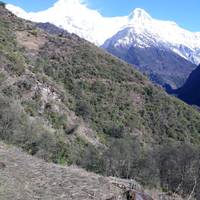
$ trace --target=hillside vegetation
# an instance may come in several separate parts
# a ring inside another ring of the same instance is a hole
[[[5,142],[20,146],[29,153],[49,161],[61,164],[75,164],[98,173],[126,178],[134,178],[145,185],[178,192],[184,196],[190,193],[197,196],[199,191],[195,184],[199,180],[198,165],[198,147],[200,143],[200,114],[192,108],[175,98],[168,95],[159,88],[154,86],[143,76],[129,65],[114,57],[75,35],[67,34],[50,34],[41,29],[36,28],[36,24],[17,18],[2,6],[0,6],[0,92],[0,138]],[[188,150],[188,157],[184,157],[184,150]]]

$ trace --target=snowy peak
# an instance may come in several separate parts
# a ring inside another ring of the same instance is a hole
[[[143,21],[150,20],[152,19],[150,15],[144,10],[140,8],[137,8],[133,10],[131,14],[130,14],[128,18],[129,18],[130,21]]]

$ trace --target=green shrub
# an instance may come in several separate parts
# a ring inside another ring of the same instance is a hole
[[[109,136],[112,137],[116,138],[120,138],[124,137],[125,131],[123,126],[121,125],[117,125],[113,124],[109,127],[104,128],[104,133]]]
[[[34,36],[37,37],[38,35],[38,30],[36,29],[32,29],[34,30],[29,30],[29,33]]]
[[[20,54],[16,52],[11,52],[7,55],[8,57],[8,58],[11,63],[10,67],[9,65],[10,70],[14,71],[17,75],[21,75],[25,70],[25,62],[24,57]]]
[[[48,111],[46,112],[47,116],[48,119],[55,129],[65,129],[67,122],[67,116],[64,114],[60,114],[56,112],[54,112],[50,110],[51,111]]]
[[[84,101],[78,101],[76,105],[75,113],[79,116],[80,116],[85,120],[89,119],[91,115],[91,109],[89,104]]]
[[[0,83],[1,83],[6,80],[6,75],[5,74],[1,72],[0,75]]]

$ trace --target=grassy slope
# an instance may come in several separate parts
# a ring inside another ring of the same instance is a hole
[[[74,105],[72,105],[72,109],[85,118],[97,132],[106,134],[113,126],[117,128],[122,127],[125,134],[133,134],[139,130],[144,135],[143,139],[150,137],[153,141],[161,142],[167,138],[178,140],[190,139],[194,142],[199,142],[199,137],[200,127],[199,123],[200,117],[199,113],[175,98],[169,96],[161,90],[153,86],[140,74],[133,69],[128,64],[124,63],[85,41],[73,36],[66,38],[62,38],[52,37],[44,46],[40,51],[39,57],[37,61],[39,63],[38,70],[53,78],[55,81],[63,83],[66,89],[71,95],[73,99]],[[77,107],[81,104],[83,111],[79,113]]]

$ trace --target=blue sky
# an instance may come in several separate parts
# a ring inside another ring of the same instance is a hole
[[[98,10],[104,16],[121,16],[128,15],[133,9],[138,7],[144,9],[153,17],[158,19],[167,20],[171,20],[177,22],[181,26],[192,31],[196,31],[200,32],[200,10],[199,12],[200,6],[200,0],[85,0],[90,8]],[[14,4],[23,8],[27,11],[37,11],[49,8],[52,5],[57,1],[55,0],[3,0],[7,3]]]

